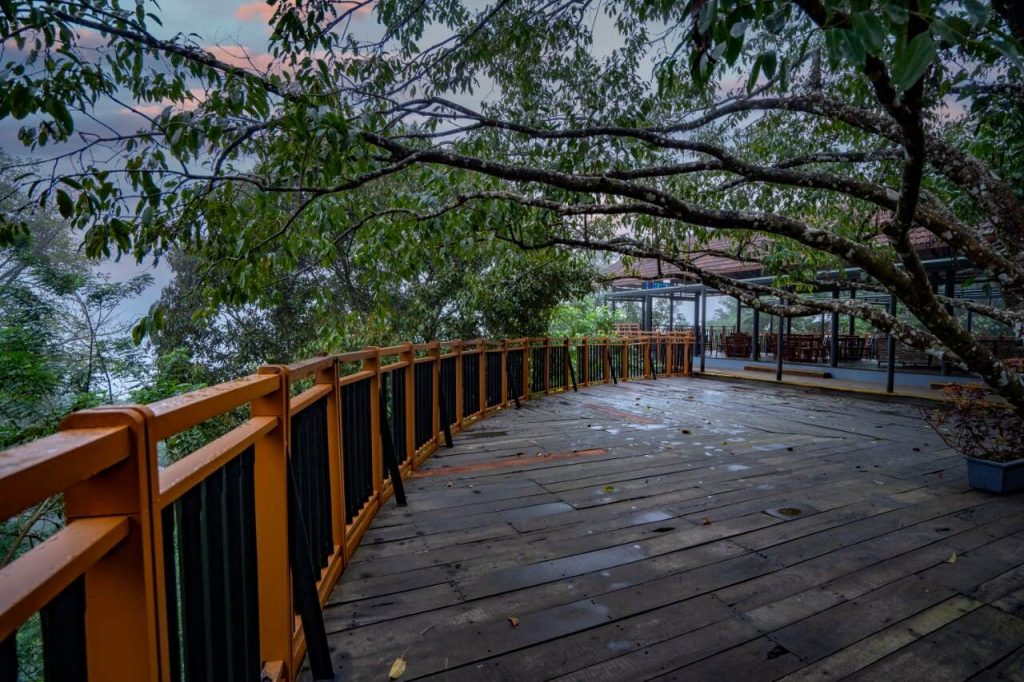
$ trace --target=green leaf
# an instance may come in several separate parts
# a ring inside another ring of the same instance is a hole
[[[858,34],[851,30],[841,30],[840,35],[839,48],[844,58],[853,65],[860,68],[865,63],[866,53],[865,46]]]
[[[936,57],[937,53],[936,45],[929,33],[921,33],[913,38],[904,48],[898,44],[894,61],[892,78],[894,86],[899,90],[907,90],[920,80]]]
[[[746,83],[746,90],[749,94],[754,88],[763,62],[763,55],[759,55],[755,60],[750,74]]]
[[[698,18],[698,29],[701,34],[706,34],[710,29],[717,11],[717,0],[704,0],[703,4],[700,10]]]
[[[903,0],[887,0],[881,4],[881,9],[891,22],[901,26],[906,24],[909,19],[909,14],[907,9]]]
[[[750,23],[746,21],[738,21],[729,27],[729,35],[734,38],[740,38],[744,35]]]
[[[68,219],[73,213],[73,202],[69,194],[65,191],[59,188],[56,193],[56,198],[58,210],[61,216]]]
[[[763,59],[762,69],[768,79],[771,79],[775,76],[777,64],[777,56],[774,51],[764,52]]]
[[[869,52],[876,55],[880,53],[885,44],[886,32],[884,27],[878,16],[869,12],[863,12],[852,15],[851,19],[855,32]]]

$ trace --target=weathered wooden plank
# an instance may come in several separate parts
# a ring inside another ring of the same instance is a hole
[[[850,680],[917,679],[939,682],[966,680],[998,661],[1024,644],[1024,621],[988,606],[983,605],[962,617],[851,676]]]
[[[410,508],[383,507],[324,612],[337,662],[351,679],[380,678],[400,653],[410,662],[404,679],[435,676],[444,679],[539,679],[564,675],[579,680],[666,679],[765,679],[820,670],[866,673],[965,623],[988,601],[1006,619],[1024,604],[1019,557],[1024,554],[1022,497],[998,499],[967,490],[960,461],[921,421],[918,408],[769,386],[672,380],[595,387],[523,404],[524,410],[506,410],[458,435],[455,448],[438,451],[424,466],[445,473],[409,481]],[[1012,658],[1021,646],[1008,637],[998,647],[982,650],[987,675],[1013,671]],[[556,460],[528,455],[603,447],[609,454]],[[806,514],[785,522],[764,513],[765,509],[799,504]]]
[[[810,682],[825,679],[840,679],[857,672],[909,644],[982,606],[981,602],[957,595],[895,624],[783,678],[787,682]]]

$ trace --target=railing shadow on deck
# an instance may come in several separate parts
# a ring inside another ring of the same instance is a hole
[[[290,365],[265,365],[254,375],[147,405],[108,406],[75,413],[64,419],[57,434],[0,453],[0,518],[9,519],[54,495],[63,495],[66,524],[59,532],[0,570],[0,682],[18,680],[17,632],[34,614],[40,613],[45,679],[74,681],[215,680],[294,680],[308,649],[299,568],[312,567],[318,616],[377,511],[395,492],[383,457],[386,436],[404,478],[445,442],[445,432],[456,432],[513,402],[590,385],[691,373],[693,337],[689,332],[624,338],[472,340],[401,345],[319,357]],[[217,416],[248,406],[245,422],[166,468],[157,466],[160,442]]]

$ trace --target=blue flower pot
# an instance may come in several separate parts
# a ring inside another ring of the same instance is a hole
[[[998,462],[970,457],[966,457],[969,484],[973,487],[992,492],[1002,494],[1024,490],[1024,458],[1003,462]]]

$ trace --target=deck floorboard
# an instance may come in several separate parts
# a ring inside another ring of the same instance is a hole
[[[920,406],[760,383],[671,379],[605,385],[524,402],[522,410],[505,409],[457,435],[453,448],[439,450],[406,484],[409,507],[386,505],[375,518],[324,611],[333,657],[344,680],[385,679],[395,657],[406,658],[405,680],[815,680],[853,679],[1024,680],[1024,495],[997,497],[968,488],[960,459],[923,423]],[[800,514],[766,513],[792,507]]]

